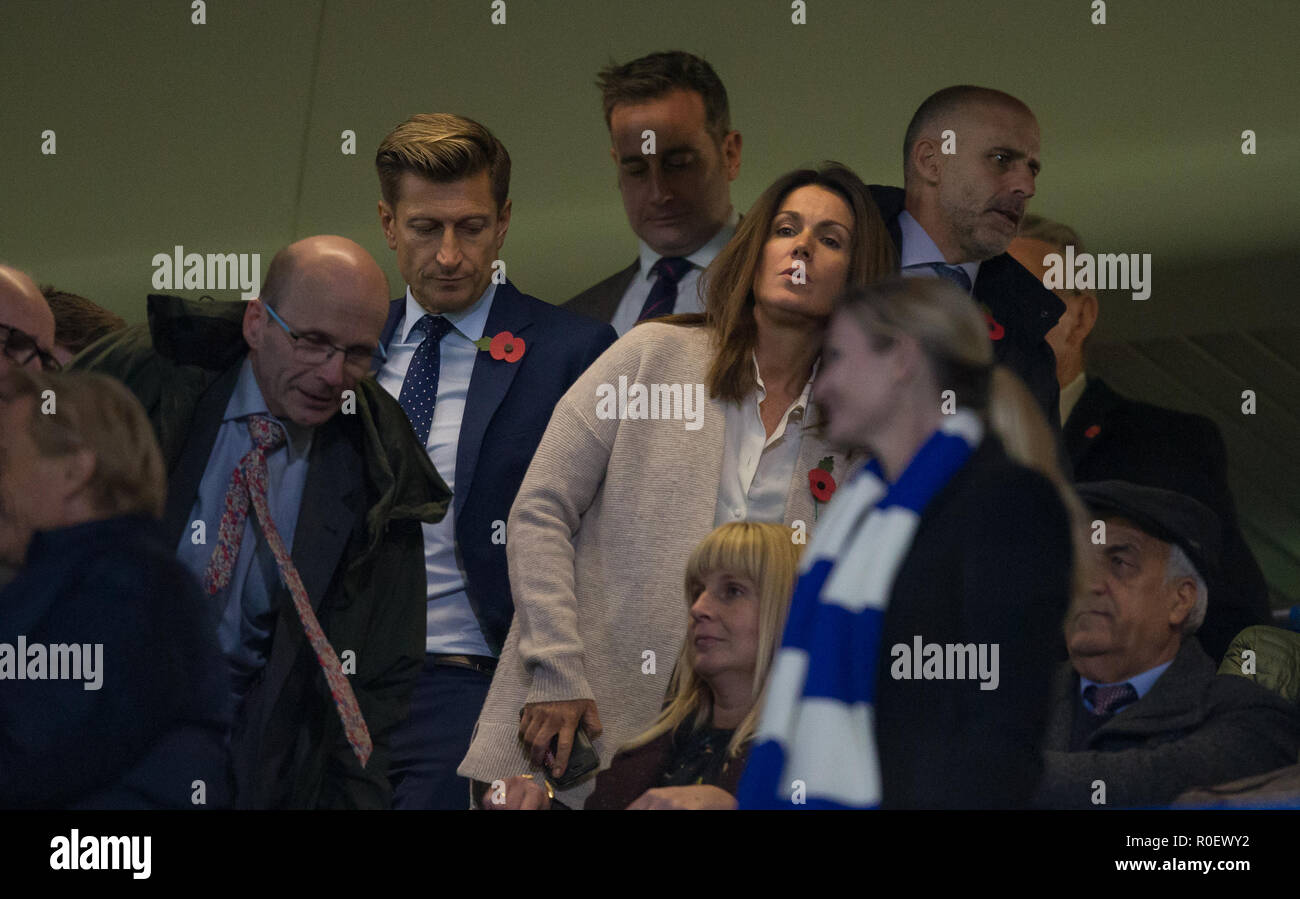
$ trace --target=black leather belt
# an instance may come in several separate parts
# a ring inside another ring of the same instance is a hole
[[[434,665],[464,668],[490,675],[494,673],[497,666],[497,659],[491,657],[475,655],[429,654],[429,658]]]

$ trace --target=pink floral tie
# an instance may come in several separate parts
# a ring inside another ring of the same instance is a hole
[[[342,671],[340,661],[322,630],[297,571],[271,517],[266,497],[268,477],[266,455],[285,444],[285,433],[277,422],[264,414],[249,417],[248,426],[254,445],[241,460],[232,477],[225,499],[225,509],[219,527],[219,540],[203,576],[203,587],[213,596],[228,584],[237,558],[251,501],[264,537],[274,556],[282,579],[288,588],[305,632],[324,673],[347,738],[362,767],[366,765],[373,748],[371,737],[351,687]]]

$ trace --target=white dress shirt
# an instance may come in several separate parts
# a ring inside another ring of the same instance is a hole
[[[449,504],[445,517],[436,524],[423,524],[427,580],[426,653],[492,656],[465,591],[466,577],[455,542],[454,504]],[[473,343],[482,337],[495,293],[495,284],[490,284],[482,297],[467,310],[443,315],[454,327],[441,339],[438,385],[426,451],[446,485],[454,491],[457,450],[471,376],[480,350]],[[387,359],[376,379],[393,397],[398,398],[412,357],[425,336],[423,331],[411,332],[425,312],[407,287],[405,312],[387,347]]]
[[[726,404],[724,450],[714,526],[734,521],[749,520],[781,523],[784,519],[786,500],[794,474],[818,362],[801,394],[785,411],[772,434],[768,436],[761,416],[760,405],[767,395],[755,356],[753,362],[757,386],[755,393],[739,403]]]
[[[698,313],[704,310],[703,300],[699,294],[699,276],[716,257],[734,234],[740,216],[733,208],[725,224],[713,238],[696,251],[685,258],[692,263],[692,267],[678,283],[677,299],[672,314]],[[650,271],[661,257],[643,241],[639,241],[639,269],[621,299],[611,323],[620,337],[634,325],[658,276]]]

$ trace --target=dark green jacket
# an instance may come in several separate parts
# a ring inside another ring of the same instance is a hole
[[[414,437],[402,408],[370,377],[357,384],[354,411],[345,400],[342,412],[316,430],[291,554],[325,633],[345,665],[356,664],[350,680],[374,742],[374,753],[363,771],[347,743],[324,677],[284,586],[275,597],[279,610],[266,666],[244,700],[231,737],[237,807],[388,807],[391,793],[387,775],[390,737],[407,714],[410,696],[423,663],[427,587],[421,522],[438,522],[446,512],[452,495]],[[137,326],[99,341],[74,359],[73,368],[99,371],[121,379],[141,401],[156,431],[168,471],[167,538],[178,543],[191,526],[188,520],[216,433],[247,351],[241,328],[245,303],[196,302],[163,295],[149,295],[147,326]],[[216,522],[208,522],[207,533],[215,542]]]

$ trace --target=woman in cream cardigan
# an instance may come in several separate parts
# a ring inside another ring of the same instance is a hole
[[[685,628],[679,605],[679,571],[694,547],[720,523],[747,519],[785,523],[794,541],[804,542],[850,461],[825,442],[811,398],[811,387],[833,301],[846,287],[873,284],[897,268],[893,245],[864,183],[846,167],[831,164],[785,174],[766,190],[702,279],[706,312],[701,316],[675,316],[638,325],[604,353],[560,400],[517,496],[506,528],[510,574],[516,616],[460,774],[487,784],[525,772],[559,776],[566,770],[576,728],[583,727],[603,765],[660,710]],[[568,806],[579,807],[594,786],[590,777],[556,792]]]

